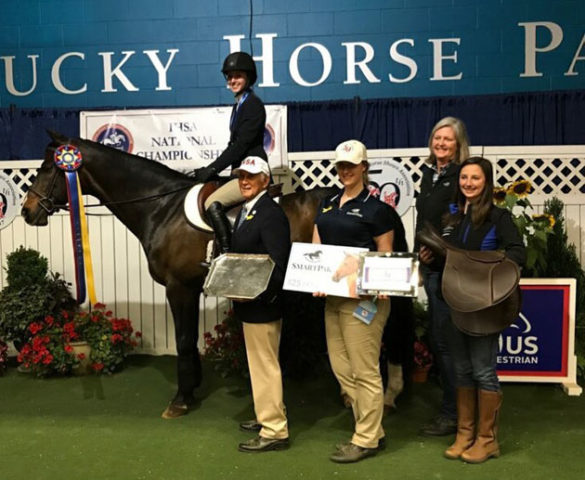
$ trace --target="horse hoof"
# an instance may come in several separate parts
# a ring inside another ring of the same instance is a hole
[[[161,416],[164,419],[171,419],[178,418],[187,414],[189,409],[188,405],[183,403],[184,404],[178,404],[170,403],[167,407],[163,412]]]

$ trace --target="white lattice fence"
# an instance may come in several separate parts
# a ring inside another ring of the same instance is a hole
[[[166,303],[163,287],[153,282],[149,275],[143,251],[135,237],[103,207],[96,216],[89,217],[90,240],[95,269],[97,296],[120,316],[130,318],[137,329],[143,332],[142,352],[161,354],[174,353],[174,328],[170,311]],[[502,184],[522,178],[530,180],[535,186],[536,191],[531,197],[532,203],[540,210],[546,199],[554,195],[564,201],[569,241],[575,244],[583,261],[585,248],[583,231],[585,224],[585,146],[541,147],[473,147],[473,155],[483,155],[494,163],[497,183]],[[5,255],[22,245],[38,250],[49,259],[50,268],[64,275],[66,280],[73,283],[74,273],[69,220],[65,214],[55,214],[47,227],[30,227],[19,216],[7,227],[0,231],[0,289],[5,285]],[[289,168],[287,172],[275,172],[277,178],[294,190],[337,184],[332,162],[334,151],[324,152],[309,152],[289,154]],[[428,150],[424,148],[412,149],[369,150],[370,158],[389,158],[402,163],[411,172],[417,191],[421,176],[421,169]],[[40,161],[0,161],[0,169],[11,177],[24,195],[33,179]],[[201,302],[200,335],[221,320],[228,305],[225,301],[208,298]],[[412,206],[403,216],[407,237],[411,245],[415,226],[415,212]]]
[[[569,242],[575,244],[581,262],[585,257],[585,167],[585,145],[573,146],[489,147],[476,146],[471,148],[471,155],[483,156],[491,161],[494,167],[495,185],[503,186],[518,179],[527,179],[533,184],[535,191],[530,197],[536,212],[541,212],[545,201],[555,196],[565,203],[565,213]],[[289,160],[292,188],[296,190],[309,189],[318,186],[339,185],[333,165],[334,151],[290,153]],[[417,194],[422,176],[422,167],[428,154],[428,148],[392,149],[368,150],[368,156],[372,159],[384,158],[400,162],[411,173]],[[413,206],[403,216],[408,242],[412,245],[415,222],[415,212]]]

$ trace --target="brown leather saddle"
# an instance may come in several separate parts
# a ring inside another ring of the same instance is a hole
[[[453,321],[460,330],[471,335],[485,335],[501,331],[514,322],[520,312],[521,304],[521,292],[519,287],[520,271],[516,263],[499,251],[472,251],[456,248],[449,244],[431,227],[427,226],[417,233],[417,240],[432,250],[435,255],[445,258],[441,289],[444,300],[450,307]]]

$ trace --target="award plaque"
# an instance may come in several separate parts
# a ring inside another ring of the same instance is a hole
[[[253,299],[265,291],[267,287],[275,265],[273,260],[266,254],[244,254],[226,253],[212,260],[209,272],[205,280],[203,288],[205,295],[212,296],[219,296],[228,298]]]
[[[357,287],[359,295],[376,295],[383,294],[393,296],[417,297],[418,293],[418,271],[419,263],[417,254],[397,252],[367,252],[360,254],[360,260]]]

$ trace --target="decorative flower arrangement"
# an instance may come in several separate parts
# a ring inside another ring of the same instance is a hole
[[[217,324],[214,328],[215,335],[210,332],[204,332],[204,356],[208,359],[215,363],[215,368],[224,377],[232,374],[236,374],[244,377],[248,376],[248,367],[242,325],[240,321],[235,318],[233,310],[226,312],[226,317],[221,324]]]
[[[90,366],[97,373],[112,373],[120,367],[126,357],[137,345],[137,338],[141,337],[141,332],[134,332],[130,320],[113,317],[112,311],[107,310],[104,304],[96,303],[90,312],[79,312],[74,317],[75,329],[79,339],[87,342],[91,348],[90,359]]]
[[[97,373],[112,373],[121,365],[127,355],[137,344],[136,338],[141,336],[140,332],[134,333],[130,320],[114,318],[111,311],[105,311],[105,304],[96,304],[91,312],[70,313],[63,311],[58,317],[48,316],[42,321],[32,323],[29,327],[31,338],[22,348],[16,359],[38,376],[67,375],[85,359],[85,353],[75,354],[73,342],[86,341],[91,348],[89,363],[91,369]]]
[[[494,202],[497,206],[507,208],[512,214],[512,219],[524,241],[527,255],[526,268],[531,271],[542,271],[546,269],[547,236],[552,233],[555,222],[554,217],[548,214],[532,214],[533,208],[527,196],[534,190],[531,184],[528,180],[520,180],[501,188],[494,188]]]
[[[28,328],[30,335],[29,341],[22,347],[16,359],[37,376],[65,375],[70,374],[75,366],[79,365],[79,360],[75,355],[70,343],[78,337],[74,323],[67,312],[63,311],[59,316],[55,317],[50,315],[46,316],[44,320],[31,323]]]
[[[7,354],[8,348],[5,342],[1,340],[0,341],[0,376],[3,375],[4,371],[6,370],[7,358]]]

